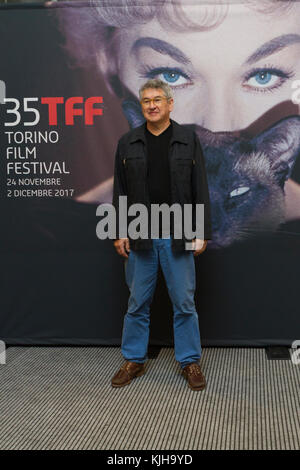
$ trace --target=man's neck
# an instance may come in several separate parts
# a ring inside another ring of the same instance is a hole
[[[171,122],[170,119],[169,119],[161,123],[152,123],[148,121],[146,123],[147,128],[152,134],[157,135],[161,134],[165,130],[168,128]]]

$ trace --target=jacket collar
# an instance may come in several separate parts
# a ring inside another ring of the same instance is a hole
[[[172,119],[169,120],[171,121],[173,126],[173,130],[171,139],[170,144],[175,141],[186,143],[190,142],[189,141],[188,135],[185,128]],[[145,126],[145,121],[143,124],[135,128],[131,131],[130,142],[131,143],[132,143],[138,140],[142,140],[146,145]]]

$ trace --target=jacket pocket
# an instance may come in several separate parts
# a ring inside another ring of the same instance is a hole
[[[192,172],[194,164],[194,160],[191,158],[185,157],[187,158],[175,158],[175,167],[176,183],[178,194],[179,192],[181,202],[187,203],[192,201]]]
[[[195,164],[195,160],[189,157],[183,158],[178,158],[180,157],[174,159],[176,160],[174,161],[178,162],[179,165],[191,165]]]
[[[145,167],[145,161],[143,157],[138,157],[124,156],[122,160],[124,166],[128,192],[129,204],[144,201],[145,183],[144,179]]]
[[[191,158],[177,158],[175,159],[176,163],[176,172],[177,172],[179,176],[181,176],[183,180],[186,180],[187,178],[191,178],[192,168],[193,170],[194,160]]]
[[[138,160],[142,160],[143,162],[143,158],[141,157],[128,157],[124,156],[126,157],[122,157],[122,162],[125,167],[126,167],[131,164],[132,161],[133,163],[137,161]]]

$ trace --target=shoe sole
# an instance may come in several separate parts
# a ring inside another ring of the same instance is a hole
[[[116,388],[120,388],[127,385],[131,383],[134,378],[139,377],[145,374],[145,369],[143,369],[143,370],[137,373],[136,375],[126,382],[122,384],[115,384],[111,383],[112,387]]]
[[[205,389],[206,388],[206,384],[202,385],[204,386],[198,387],[193,387],[189,384],[188,383],[189,388],[193,390],[194,391],[201,391]]]

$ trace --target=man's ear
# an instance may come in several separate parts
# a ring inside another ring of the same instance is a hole
[[[174,107],[174,100],[172,97],[169,101],[170,107],[171,108],[170,111],[172,111]]]

